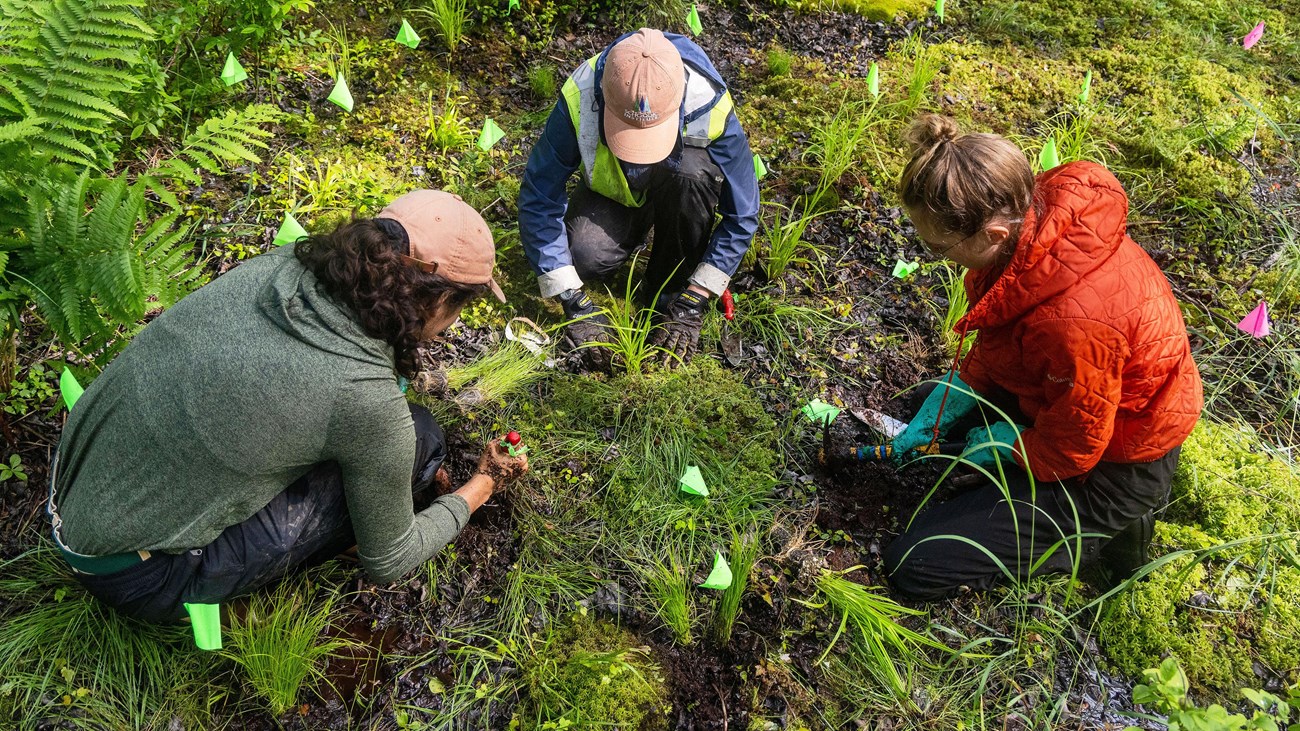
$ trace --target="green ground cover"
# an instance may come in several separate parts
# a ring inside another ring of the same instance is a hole
[[[737,4],[699,7],[707,29],[699,39],[738,90],[740,119],[774,174],[763,181],[764,228],[744,269],[762,273],[737,299],[744,339],[769,355],[734,371],[706,356],[678,372],[626,358],[613,377],[568,375],[493,337],[516,314],[554,325],[559,309],[540,301],[519,247],[514,208],[524,161],[565,71],[620,32],[646,21],[681,31],[689,5],[671,0],[628,4],[437,2],[104,2],[0,0],[0,221],[0,375],[8,433],[0,450],[0,507],[6,520],[0,577],[0,719],[21,728],[255,728],[660,727],[845,728],[858,721],[900,727],[1052,727],[1101,722],[1077,701],[1099,670],[1121,683],[1176,657],[1196,700],[1240,703],[1239,688],[1281,688],[1300,679],[1300,482],[1294,467],[1300,396],[1300,174],[1294,152],[1300,129],[1300,36],[1296,2],[948,2],[940,24],[930,2]],[[37,511],[60,411],[54,385],[65,365],[88,383],[146,316],[268,246],[287,212],[318,232],[418,185],[459,192],[494,226],[510,305],[476,304],[436,356],[449,364],[445,394],[420,396],[461,443],[475,444],[514,427],[532,444],[533,474],[415,577],[392,587],[366,587],[348,564],[330,564],[276,593],[259,596],[229,630],[223,655],[194,651],[183,628],[147,628],[116,618],[84,594],[48,546]],[[1206,418],[1188,443],[1148,576],[1107,595],[1065,576],[921,608],[898,606],[877,583],[871,544],[887,540],[919,494],[869,525],[828,524],[837,485],[814,473],[819,435],[796,414],[803,402],[899,388],[934,374],[957,345],[940,325],[961,310],[949,295],[954,273],[931,265],[901,282],[887,277],[895,261],[919,256],[907,227],[890,215],[907,122],[927,110],[1015,139],[1033,159],[1050,137],[1065,160],[1094,159],[1114,169],[1131,195],[1130,233],[1164,266],[1183,305],[1207,392]],[[1233,326],[1261,298],[1273,306],[1274,335],[1256,342]],[[846,35],[795,32],[836,8],[887,21],[867,32],[850,16],[833,16]],[[717,552],[728,558],[735,580],[727,591],[700,589]],[[228,89],[216,78],[228,51],[238,55],[252,78]],[[880,97],[850,60],[857,40],[878,65]],[[323,101],[342,71],[357,101],[351,114]],[[711,496],[683,495],[677,478],[698,466]],[[488,152],[473,144],[489,116],[507,136]],[[425,40],[414,51],[391,41],[404,16]],[[836,275],[856,263],[875,279],[863,289]],[[1265,40],[1246,51],[1239,38],[1262,19]],[[709,316],[704,351],[716,351],[721,318]],[[919,311],[897,327],[880,312]],[[453,24],[458,7],[468,22],[459,41]],[[44,77],[58,63],[75,73]]]

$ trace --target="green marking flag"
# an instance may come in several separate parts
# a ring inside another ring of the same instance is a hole
[[[1086,73],[1078,97],[1078,101],[1082,104],[1086,104],[1089,99],[1093,73],[1090,68]]]
[[[763,179],[769,172],[764,162],[759,154],[755,153],[753,157],[754,169],[756,177],[759,180]]]
[[[811,421],[818,424],[825,425],[835,420],[840,413],[840,409],[824,402],[819,399],[815,399],[810,402],[801,408],[801,412]]]
[[[222,643],[220,617],[220,606],[216,604],[199,604],[185,603],[184,606],[190,617],[196,645],[199,649],[213,651],[222,649]]]
[[[66,407],[70,412],[74,405],[84,392],[83,388],[79,383],[69,368],[65,367],[60,377],[60,388]]]
[[[870,93],[875,97],[879,97],[880,93],[879,82],[879,70],[877,62],[873,62],[870,67],[867,79]]]
[[[520,7],[520,3],[519,0],[509,0],[508,7],[508,14],[514,10]]]
[[[893,268],[892,275],[896,278],[905,279],[915,272],[920,266],[920,262],[910,262],[898,260]]]
[[[704,582],[699,585],[702,588],[720,590],[724,590],[731,586],[733,578],[732,572],[727,562],[719,551],[715,551],[715,561],[711,572]]]
[[[233,53],[229,52],[222,71],[220,77],[224,84],[228,87],[241,82],[247,79],[248,75],[243,67]]]
[[[686,471],[679,481],[680,490],[686,493],[702,497],[706,497],[710,494],[698,466],[688,466]]]
[[[1060,165],[1057,147],[1054,138],[1049,138],[1040,153],[1039,160],[1040,167],[1042,171],[1050,170]]]
[[[396,36],[395,41],[412,49],[417,47],[421,39],[413,28],[405,18],[403,18],[398,32]]]
[[[702,34],[703,28],[698,12],[697,6],[693,3],[687,16],[686,20],[686,24],[694,36],[698,36]]]
[[[295,242],[301,238],[309,236],[309,234],[300,224],[291,213],[286,213],[285,218],[277,232],[273,240],[273,244],[277,246],[282,246],[286,244]]]
[[[506,136],[502,129],[490,118],[486,118],[482,130],[477,141],[477,145],[481,150],[486,151],[493,147],[499,141]]]
[[[936,0],[934,7],[935,13],[940,23],[943,23],[945,19],[945,0]]]
[[[352,111],[354,107],[354,101],[349,89],[346,81],[341,72],[337,77],[335,86],[327,99],[348,112]]]

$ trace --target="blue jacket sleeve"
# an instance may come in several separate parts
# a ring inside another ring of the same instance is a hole
[[[572,265],[564,219],[568,199],[566,187],[569,178],[581,163],[575,132],[566,106],[561,99],[552,110],[542,134],[531,151],[521,185],[518,202],[521,244],[535,272],[541,275]]]
[[[753,163],[753,157],[747,137],[734,113],[728,117],[724,133],[708,147],[711,159],[721,168],[724,180],[718,211],[722,220],[714,232],[710,246],[701,263],[715,268],[728,278],[736,272],[758,228],[759,212],[759,189]]]

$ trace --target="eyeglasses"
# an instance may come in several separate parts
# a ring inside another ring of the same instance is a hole
[[[980,233],[978,230],[976,233],[969,235],[958,241],[952,244],[942,248],[937,247],[934,243],[922,238],[923,243],[935,254],[939,256],[944,256],[951,250],[963,244]]]
[[[981,229],[971,234],[952,244],[946,246],[942,248],[918,235],[918,236],[933,253],[939,256],[943,256],[953,249],[963,244],[976,236],[983,231],[983,227]],[[1002,221],[998,221],[1009,226],[1022,223],[1024,218],[1016,218]]]

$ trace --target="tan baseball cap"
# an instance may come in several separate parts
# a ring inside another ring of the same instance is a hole
[[[395,220],[405,229],[410,245],[410,256],[403,256],[407,262],[430,273],[435,273],[451,281],[464,284],[487,284],[498,300],[505,302],[505,296],[493,277],[495,246],[490,229],[480,214],[456,195],[441,191],[423,189],[408,193],[394,200],[376,216]]]
[[[604,99],[604,134],[609,150],[620,160],[635,164],[655,164],[667,158],[674,148],[680,129],[680,109],[684,99],[685,69],[679,52],[660,30],[642,28],[616,44],[606,56],[602,81],[602,92]]]

